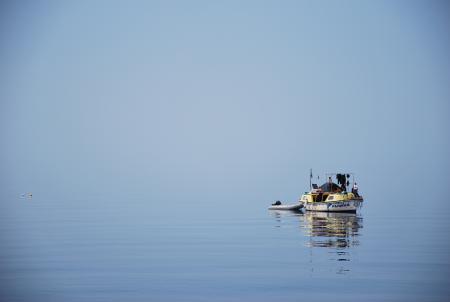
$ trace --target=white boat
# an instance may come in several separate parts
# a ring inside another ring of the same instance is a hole
[[[288,204],[282,205],[284,204],[277,204],[279,205],[274,204],[267,209],[272,210],[297,210],[302,208],[303,207],[303,203],[296,203],[294,204]]]
[[[363,197],[359,195],[353,174],[349,173],[344,174],[336,173],[328,173],[328,182],[319,187],[315,184],[310,184],[311,188],[310,192],[306,192],[302,196],[299,201],[303,204],[306,211],[331,212],[356,212],[362,205]],[[352,175],[354,184],[353,187],[352,192],[347,192],[347,186],[350,184],[349,179]],[[337,179],[339,185],[333,182],[333,176]],[[312,178],[312,172],[309,177]]]

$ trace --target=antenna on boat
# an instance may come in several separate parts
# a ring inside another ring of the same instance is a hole
[[[313,175],[312,172],[312,168],[310,168],[310,192],[312,189],[312,179]]]

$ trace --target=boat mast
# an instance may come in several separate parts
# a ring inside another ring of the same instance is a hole
[[[312,172],[312,168],[310,168],[310,181],[309,179],[310,187],[310,192],[312,189],[312,179],[313,175]]]

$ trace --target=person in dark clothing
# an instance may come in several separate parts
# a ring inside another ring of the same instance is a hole
[[[358,186],[356,182],[355,182],[352,188],[352,193],[357,197],[359,197],[358,190]]]

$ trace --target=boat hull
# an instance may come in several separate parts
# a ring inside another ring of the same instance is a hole
[[[326,212],[356,212],[357,210],[361,205],[362,200],[346,200],[348,201],[330,202],[319,202],[305,203],[304,206],[305,210],[309,211]]]

